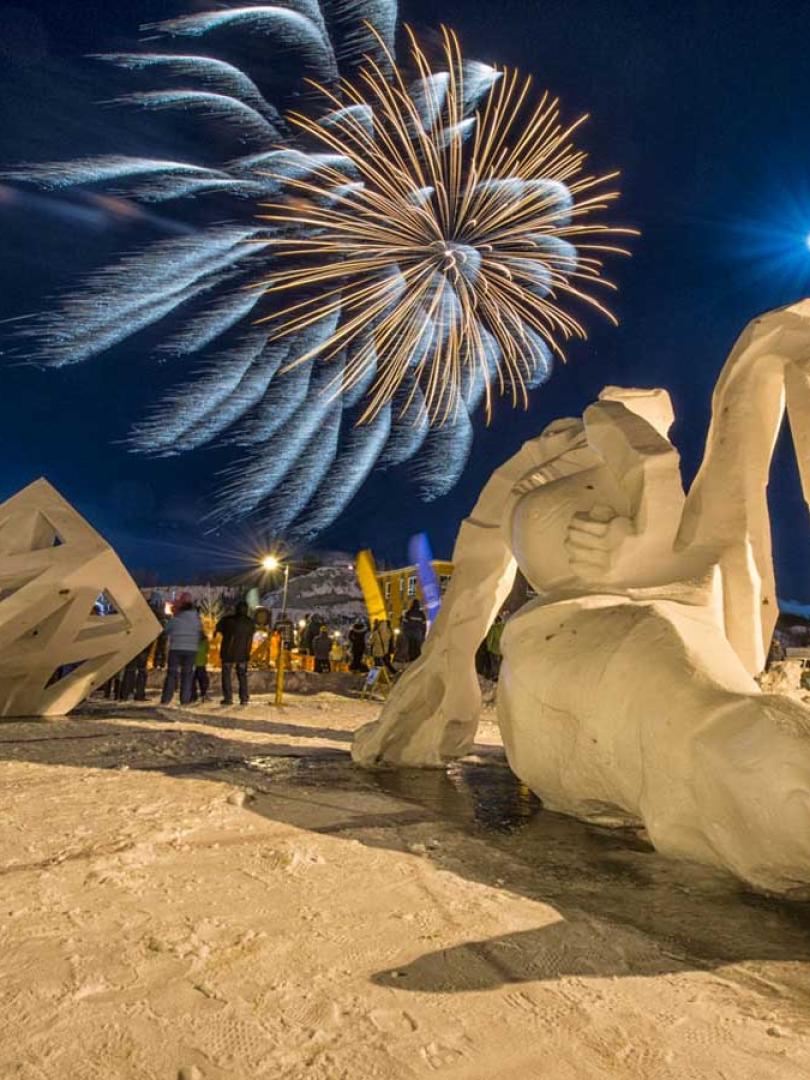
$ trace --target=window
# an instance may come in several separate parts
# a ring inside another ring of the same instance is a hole
[[[416,597],[416,575],[412,575],[408,577],[407,590],[407,594],[409,598]]]
[[[384,596],[386,600],[389,600],[391,596],[391,583],[390,579],[386,579],[384,583]]]
[[[451,579],[451,575],[447,574],[442,574],[439,578],[440,590],[443,595],[449,585]]]

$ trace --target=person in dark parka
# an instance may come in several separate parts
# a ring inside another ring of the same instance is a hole
[[[243,600],[236,604],[235,611],[219,620],[214,632],[222,637],[220,652],[222,671],[222,705],[233,705],[233,672],[235,667],[238,683],[240,703],[246,706],[249,702],[249,694],[247,669],[253,645],[253,638],[255,627],[254,621],[248,614],[248,606]]]
[[[364,658],[366,650],[366,628],[362,621],[358,618],[353,625],[348,635],[352,655],[351,658],[350,671],[363,672],[367,670],[364,662]]]
[[[134,658],[125,666],[121,682],[119,700],[125,701],[134,696],[134,701],[146,701],[147,669],[148,659],[154,643],[150,643]]]
[[[406,613],[402,616],[401,625],[401,630],[406,640],[408,648],[408,661],[414,661],[420,656],[427,630],[427,621],[419,600],[414,598]]]
[[[327,673],[331,671],[330,659],[332,644],[332,639],[325,625],[320,627],[320,632],[313,638],[312,649],[315,660],[315,671],[319,673]]]

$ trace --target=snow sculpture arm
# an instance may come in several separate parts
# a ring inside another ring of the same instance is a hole
[[[722,574],[725,634],[749,674],[761,672],[778,613],[772,562],[770,527],[766,492],[772,455],[783,417],[786,396],[805,494],[810,497],[810,301],[804,301],[754,319],[741,334],[724,366],[713,395],[712,416],[702,465],[687,498],[676,546],[679,552],[705,564],[718,563]]]
[[[506,536],[514,505],[523,493],[515,486],[539,467],[582,440],[582,423],[573,419],[552,424],[540,437],[529,442],[487,482],[470,517],[462,524],[453,554],[454,572],[439,615],[419,659],[413,663],[396,684],[383,709],[381,719],[358,730],[352,749],[353,759],[361,764],[394,763],[409,766],[439,766],[468,752],[474,740],[480,708],[480,691],[474,665],[475,652],[512,588],[517,566]]]
[[[663,390],[630,390],[608,387],[601,392],[599,402],[585,410],[584,421],[589,445],[596,451],[615,479],[621,505],[595,505],[590,511],[574,514],[565,540],[571,567],[583,583],[635,587],[672,580],[672,550],[684,504],[679,455],[666,436],[674,417],[669,395]]]
[[[786,373],[786,404],[800,475],[805,500],[810,510],[810,363],[789,368]]]

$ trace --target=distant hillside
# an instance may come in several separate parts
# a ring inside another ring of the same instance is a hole
[[[296,621],[312,613],[317,613],[323,616],[327,624],[335,627],[349,624],[359,617],[366,619],[366,608],[354,571],[344,565],[321,567],[309,573],[292,578],[289,583],[287,609],[290,618]],[[282,606],[282,588],[263,595],[262,603],[273,611],[274,618],[279,614]]]

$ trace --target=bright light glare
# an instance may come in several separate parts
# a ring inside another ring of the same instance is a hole
[[[810,249],[810,233],[808,233],[805,242],[808,249],[809,251]]]
[[[267,571],[270,572],[278,570],[280,566],[280,562],[276,556],[272,555],[268,555],[263,558],[261,564],[262,568]]]

